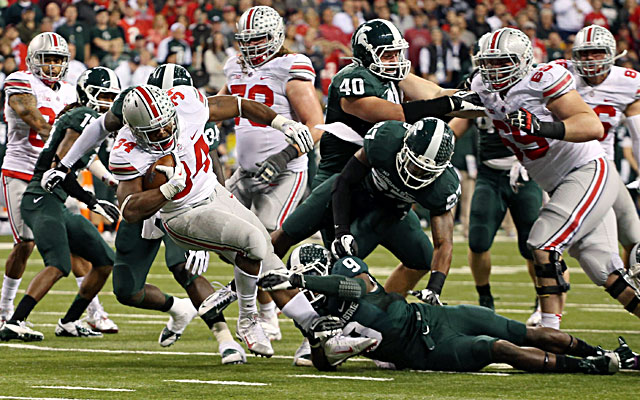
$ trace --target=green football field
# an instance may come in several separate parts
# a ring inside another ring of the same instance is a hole
[[[36,308],[29,319],[45,336],[44,341],[26,344],[14,341],[0,343],[0,399],[183,399],[187,398],[218,399],[414,399],[423,398],[446,399],[637,399],[640,394],[640,373],[636,371],[609,376],[526,374],[504,365],[492,365],[481,372],[473,374],[378,370],[372,362],[363,358],[351,359],[334,373],[321,373],[312,369],[292,366],[292,355],[302,340],[300,334],[284,316],[279,317],[284,339],[274,343],[276,355],[270,359],[249,357],[248,364],[239,366],[221,366],[217,345],[204,323],[197,319],[190,324],[180,341],[170,348],[161,348],[156,340],[167,319],[166,314],[130,308],[116,302],[110,281],[99,296],[106,309],[120,328],[120,333],[99,339],[56,338],[53,333],[56,321],[63,315],[77,291],[75,279],[67,278],[60,281]],[[570,260],[572,288],[562,325],[567,331],[588,341],[609,348],[617,348],[617,335],[622,334],[633,349],[640,350],[640,321],[628,313],[602,290],[591,283],[574,261]],[[523,260],[519,257],[515,243],[507,241],[494,244],[492,285],[498,313],[525,322],[531,311],[534,294]],[[452,266],[442,299],[450,304],[476,304],[476,294],[467,261],[465,241],[456,241]],[[169,293],[184,297],[184,293],[158,258],[148,279]],[[384,281],[398,261],[380,248],[366,260],[375,276]],[[207,278],[227,283],[232,277],[232,268],[212,259]],[[29,263],[17,302],[28,282],[44,266],[38,254],[34,254]],[[231,329],[235,330],[237,308],[234,304],[226,313]],[[0,250],[3,266],[10,251]]]

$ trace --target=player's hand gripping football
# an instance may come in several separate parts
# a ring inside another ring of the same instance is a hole
[[[175,165],[174,167],[159,165],[155,169],[163,173],[167,176],[168,181],[159,187],[160,190],[166,199],[170,200],[180,192],[185,189],[187,176],[183,165],[176,153],[172,153],[175,160]]]

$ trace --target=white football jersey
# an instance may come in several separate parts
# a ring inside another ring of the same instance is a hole
[[[286,94],[286,85],[290,79],[299,79],[311,81],[315,80],[315,72],[308,57],[301,54],[287,54],[273,59],[256,69],[249,67],[243,68],[236,56],[229,58],[223,70],[227,80],[227,89],[231,94],[262,103],[270,107],[277,113],[289,119],[298,120],[296,115],[290,104]],[[271,127],[255,123],[243,118],[236,118],[236,140],[237,156],[239,164],[244,170],[257,171],[256,163],[264,161],[268,157],[281,151],[288,146],[283,133]],[[308,156],[304,155],[290,161],[287,168],[296,172],[307,170]]]
[[[548,101],[575,89],[575,82],[570,72],[556,64],[542,64],[533,69],[520,81],[509,90],[503,99],[498,93],[489,92],[484,86],[480,75],[475,76],[470,89],[477,92],[486,108],[486,113],[492,120],[504,144],[510,148],[527,169],[531,177],[547,192],[552,191],[570,171],[604,155],[602,148],[596,141],[577,143],[532,136],[513,128],[506,123],[506,115],[523,107],[534,114],[542,121],[550,122],[554,121],[554,115],[545,107]]]
[[[3,170],[20,173],[25,178],[32,175],[37,160],[44,146],[44,142],[40,136],[25,123],[9,105],[9,96],[16,94],[33,94],[36,99],[36,106],[47,122],[52,125],[58,113],[68,104],[73,103],[76,99],[75,87],[64,80],[55,85],[59,88],[55,91],[30,72],[19,71],[9,75],[4,83],[5,97],[5,116],[8,126],[6,152],[2,166]]]
[[[213,192],[215,186],[219,184],[212,168],[212,162],[209,156],[209,148],[210,144],[204,132],[204,127],[209,117],[209,112],[207,100],[196,88],[189,86],[177,86],[166,91],[176,108],[179,127],[179,134],[175,151],[187,172],[187,181],[185,189],[162,207],[161,214],[173,213],[208,198]],[[110,155],[109,168],[117,180],[130,180],[144,175],[151,165],[163,156],[159,154],[152,154],[141,149],[136,143],[136,139],[128,127],[124,126],[119,132]]]
[[[640,77],[637,71],[617,66],[612,66],[608,76],[602,83],[596,86],[589,85],[586,80],[577,74],[574,64],[569,60],[556,60],[552,62],[568,69],[574,77],[576,84],[576,89],[586,103],[591,107],[601,120],[605,131],[604,137],[600,141],[608,159],[614,160],[614,153],[615,131],[621,120],[628,105],[640,99]]]

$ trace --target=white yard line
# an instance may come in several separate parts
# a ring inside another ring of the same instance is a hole
[[[205,384],[224,385],[247,386],[267,386],[272,385],[269,383],[252,382],[236,381],[227,381],[215,380],[207,381],[209,380],[186,379],[177,379],[175,380],[162,380],[165,382],[190,383]]]
[[[333,379],[349,380],[372,381],[393,381],[395,378],[378,378],[362,376],[355,376],[333,375],[326,375],[304,374],[290,374],[292,375],[287,375],[288,377],[303,378]]]
[[[74,399],[65,398],[61,398],[41,397],[29,397],[9,396],[4,396],[0,395],[0,399],[4,399],[23,400],[92,400],[90,399],[80,399],[72,398]]]
[[[68,390],[82,390],[97,391],[120,392],[136,392],[132,389],[116,388],[102,388],[90,387],[68,386],[42,385],[39,385],[37,386],[30,386],[33,388],[55,389]]]

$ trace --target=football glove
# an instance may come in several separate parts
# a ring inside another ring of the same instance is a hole
[[[56,186],[58,186],[65,178],[70,169],[60,163],[56,167],[45,171],[41,180],[40,184],[43,189],[48,192],[52,192]]]
[[[341,334],[344,324],[340,318],[333,316],[321,316],[314,319],[312,321],[309,328],[313,339],[313,342],[317,341],[324,342],[330,338],[337,335]]]
[[[264,291],[268,292],[280,290],[287,290],[296,288],[302,286],[302,274],[294,273],[293,275],[289,270],[282,268],[278,269],[272,270],[265,273],[260,276],[257,282],[257,286]]]
[[[619,347],[613,351],[618,355],[620,361],[620,365],[622,369],[638,369],[636,355],[630,348],[623,337],[619,336],[618,340],[619,344]]]
[[[185,266],[186,271],[190,271],[194,275],[200,275],[204,273],[208,269],[209,259],[209,251],[199,251],[189,250]]]
[[[286,118],[281,115],[277,115],[273,120],[271,124],[272,127],[279,130],[285,134],[288,143],[297,145],[302,153],[307,153],[313,150],[314,146],[313,138],[309,129],[306,125]]]
[[[444,304],[440,300],[438,294],[434,291],[430,289],[422,289],[424,290],[416,291],[411,290],[407,293],[416,297],[420,300],[426,303],[437,306],[441,306]]]
[[[636,179],[638,180],[634,180],[634,181],[627,184],[626,187],[631,190],[640,190],[640,179]]]
[[[519,161],[515,161],[512,165],[509,175],[510,185],[514,193],[518,193],[519,188],[524,185],[520,180],[521,177],[523,182],[528,182],[529,178],[528,173],[526,169]]]
[[[255,176],[260,182],[264,184],[268,184],[274,181],[279,174],[286,169],[288,161],[285,154],[280,153],[276,153],[267,158],[265,161],[255,164],[258,166],[258,170],[256,171]]]
[[[176,164],[174,167],[159,165],[155,169],[163,173],[167,176],[168,181],[159,187],[160,190],[167,200],[172,200],[172,198],[185,189],[187,176],[185,169],[177,154],[173,153]]]
[[[544,137],[559,140],[563,139],[565,135],[565,127],[563,122],[550,122],[540,121],[536,115],[521,107],[520,109],[506,115],[506,122],[513,127],[527,134],[540,137]]]
[[[337,237],[334,240],[331,245],[331,251],[334,257],[337,259],[347,256],[357,256],[357,244],[355,239],[353,235],[349,234],[344,234]]]
[[[120,216],[120,212],[118,208],[113,204],[105,200],[99,200],[94,197],[88,205],[89,209],[94,212],[103,216],[109,223],[117,222]]]
[[[485,109],[479,96],[476,92],[460,90],[456,92],[450,96],[450,100],[452,105],[452,112],[461,111],[484,111]]]

